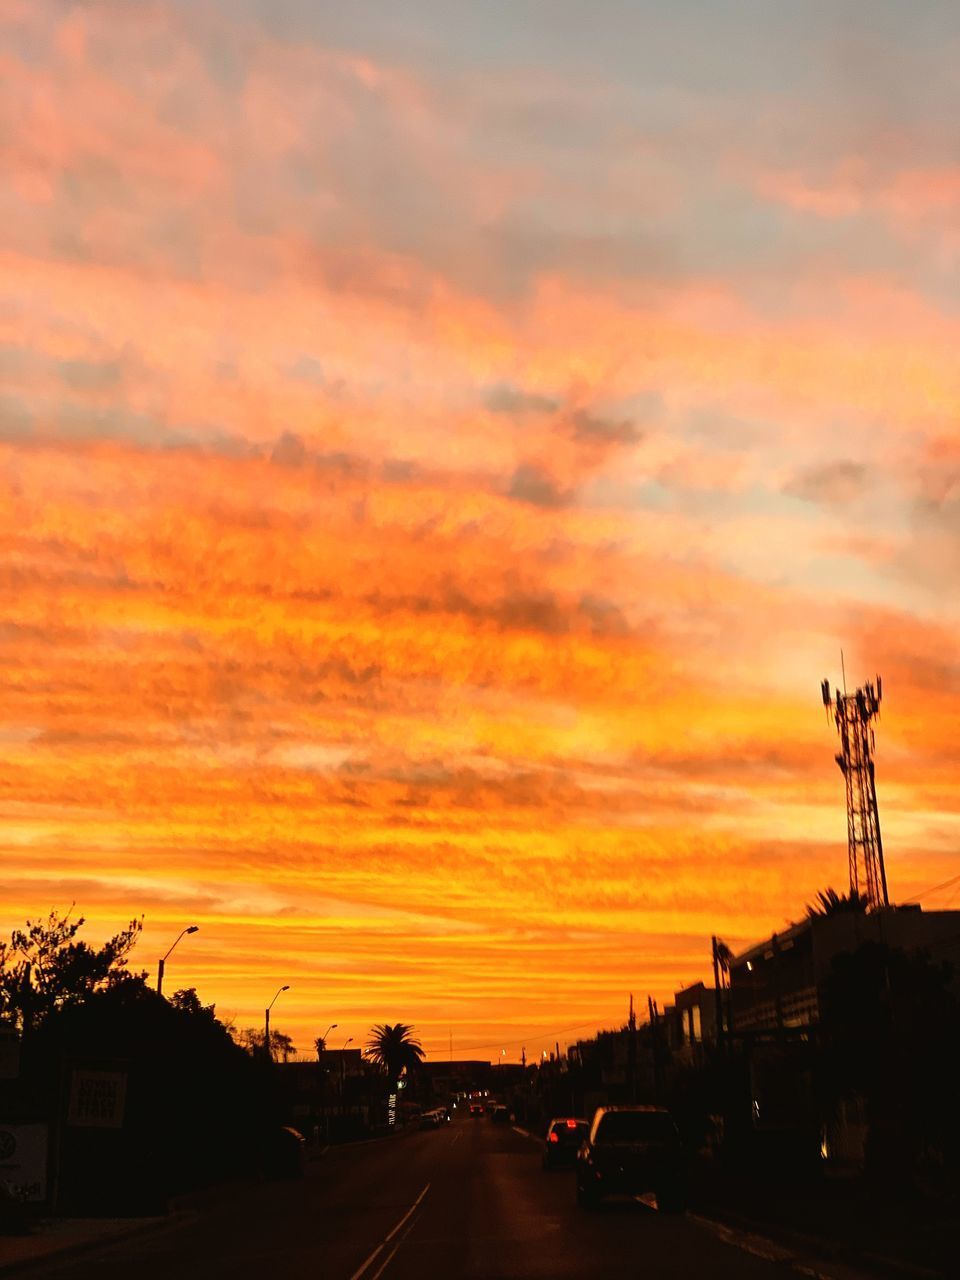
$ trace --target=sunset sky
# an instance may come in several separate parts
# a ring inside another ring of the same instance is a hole
[[[960,874],[960,11],[952,0],[576,0],[0,0],[0,932],[75,901],[94,942],[143,912],[138,964],[150,968],[185,924],[201,926],[171,957],[165,987],[191,986],[240,1027],[256,1025],[279,984],[291,983],[272,1016],[303,1052],[330,1022],[359,1045],[373,1021],[412,1021],[435,1056],[516,1057],[624,1020],[631,990],[643,1004],[708,975],[711,932],[740,947],[799,916],[820,887],[847,887],[843,792],[819,680],[884,676],[876,765],[890,889],[899,901]],[[920,897],[928,909],[960,904],[957,885]]]

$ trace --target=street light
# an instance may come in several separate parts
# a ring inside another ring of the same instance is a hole
[[[348,1037],[345,1041],[341,1053],[340,1065],[341,1087],[341,1099],[342,1101],[343,1084],[345,1077],[345,1052],[348,1045],[353,1042],[353,1037]]]
[[[272,1000],[265,1010],[265,1051],[268,1059],[272,1062],[272,1054],[270,1046],[270,1012],[276,1000],[281,993],[290,989],[289,983],[280,987]]]
[[[162,995],[162,988],[165,964],[167,959],[184,935],[189,934],[193,934],[199,930],[199,926],[192,925],[183,929],[165,955],[159,960],[158,969],[157,991],[158,995]]]
[[[326,1041],[329,1034],[332,1029],[337,1029],[338,1025],[339,1024],[335,1023],[329,1026],[326,1031],[320,1039],[322,1044],[325,1050],[326,1045]]]

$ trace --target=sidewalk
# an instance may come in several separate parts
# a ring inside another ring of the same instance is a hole
[[[0,1236],[0,1275],[5,1276],[29,1271],[33,1267],[71,1257],[138,1235],[167,1228],[179,1222],[182,1215],[176,1214],[159,1217],[110,1219],[50,1219],[36,1224],[31,1234],[20,1236]]]
[[[757,1232],[796,1248],[817,1249],[825,1257],[863,1266],[881,1276],[901,1277],[905,1280],[929,1280],[956,1275],[960,1250],[960,1218],[954,1205],[934,1205],[919,1198],[876,1201],[858,1181],[825,1179],[818,1187],[773,1193],[760,1187],[743,1185],[732,1179],[716,1179],[709,1185],[698,1188],[695,1209],[703,1216],[745,1230]]]

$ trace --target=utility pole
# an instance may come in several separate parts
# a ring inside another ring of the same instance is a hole
[[[712,935],[712,960],[714,981],[715,999],[716,1036],[718,1049],[721,1053],[725,1052],[725,1034],[723,1014],[723,997],[721,985],[721,967],[719,957],[718,942],[717,935]]]
[[[661,1097],[661,1069],[659,1045],[659,1024],[657,1003],[648,995],[648,1008],[651,1030],[655,1095],[658,1102]]]
[[[780,961],[781,953],[777,934],[773,933],[771,940],[772,952],[772,966],[776,1023],[778,1038],[782,1041],[784,1029],[784,1020]]]
[[[284,985],[279,988],[270,1004],[265,1008],[265,1032],[264,1047],[267,1060],[273,1062],[270,1040],[270,1012],[276,1000],[281,993],[290,989],[288,985]]]
[[[636,1062],[637,1052],[636,1033],[637,1025],[633,994],[631,993],[629,999],[627,1053],[627,1074],[628,1096],[631,1103],[636,1103],[637,1098],[636,1081]]]
[[[842,748],[835,758],[845,780],[847,820],[849,879],[850,891],[864,897],[871,911],[889,906],[877,800],[874,759],[875,735],[871,724],[878,718],[882,694],[882,681],[878,675],[876,684],[868,683],[849,694],[838,689],[832,695],[828,679],[821,682],[822,701],[828,712],[832,711]]]

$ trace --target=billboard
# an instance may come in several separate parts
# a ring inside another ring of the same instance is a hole
[[[37,1202],[46,1200],[48,1129],[47,1124],[0,1124],[0,1181],[15,1198],[22,1201]]]
[[[120,1071],[94,1070],[75,1067],[71,1074],[67,1119],[68,1126],[107,1128],[121,1128],[123,1124],[128,1073]]]

